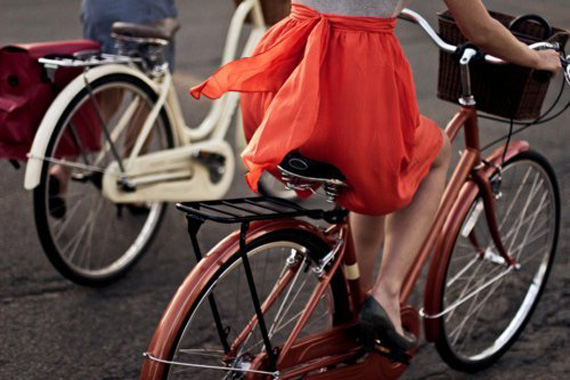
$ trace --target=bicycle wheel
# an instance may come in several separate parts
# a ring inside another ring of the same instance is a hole
[[[442,297],[442,310],[444,314],[440,319],[441,334],[436,346],[442,358],[453,368],[469,372],[480,370],[494,363],[515,342],[533,313],[546,283],[554,258],[558,238],[560,218],[560,204],[558,187],[554,172],[547,160],[535,152],[525,152],[514,157],[505,164],[500,183],[497,174],[492,179],[497,190],[497,218],[501,235],[506,248],[521,267],[508,269],[494,245],[488,229],[481,199],[476,197],[464,218],[447,264]]]
[[[244,378],[248,374],[237,371],[250,368],[255,358],[265,350],[258,323],[249,331],[247,327],[255,317],[251,295],[238,251],[209,280],[198,289],[200,293],[190,308],[183,329],[177,332],[171,350],[171,361],[214,367],[209,369],[170,364],[165,373],[164,379],[209,379]],[[329,252],[330,248],[315,236],[300,231],[284,230],[266,234],[252,242],[246,247],[261,305],[272,296],[276,297],[264,313],[272,347],[278,351],[288,337],[319,280],[313,269],[316,262]],[[342,271],[337,271],[300,336],[325,330],[341,320],[342,311],[348,310],[347,296]],[[213,317],[212,301],[214,302],[221,322],[218,328]]]
[[[108,200],[102,193],[102,179],[105,168],[118,157],[128,157],[145,120],[157,98],[156,93],[139,78],[122,74],[115,74],[102,77],[91,83],[92,97],[87,88],[83,88],[71,101],[59,118],[51,136],[42,166],[40,183],[34,190],[33,198],[36,225],[42,246],[49,260],[62,275],[79,284],[93,286],[107,284],[125,273],[144,253],[156,232],[165,209],[165,204],[159,202],[140,204],[116,204]],[[159,115],[141,150],[141,154],[173,147],[173,138],[168,118],[164,109]],[[113,144],[109,144],[101,120],[105,123]]]

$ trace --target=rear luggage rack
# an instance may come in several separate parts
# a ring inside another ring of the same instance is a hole
[[[118,64],[125,64],[133,62],[137,63],[142,62],[142,59],[138,57],[134,57],[109,54],[100,54],[97,52],[85,52],[82,54],[77,54],[73,56],[69,56],[65,55],[59,56],[56,55],[48,57],[43,57],[38,59],[38,62],[48,69],[56,69],[60,67],[88,67],[104,65],[113,63]]]
[[[270,371],[276,371],[277,365],[276,353],[270,341],[268,331],[248,257],[246,246],[246,235],[252,221],[300,217],[309,217],[315,219],[322,219],[330,223],[336,223],[344,219],[347,215],[347,211],[339,207],[328,211],[317,209],[306,209],[293,202],[284,199],[267,197],[253,197],[236,199],[177,203],[176,208],[186,213],[188,225],[188,231],[197,261],[202,260],[202,254],[198,243],[197,234],[200,228],[207,219],[224,224],[240,223],[239,244],[239,252],[252,298],[253,304],[269,363]],[[221,320],[214,294],[210,294],[208,298],[218,334],[223,339],[226,333]]]
[[[178,203],[176,208],[186,213],[188,218],[197,219],[203,221],[210,220],[224,224],[241,223],[262,220],[301,217],[309,217],[313,219],[323,219],[331,223],[343,218],[346,216],[346,211],[342,209],[338,208],[326,211],[321,209],[307,209],[291,201],[279,198],[265,197],[252,197],[248,198]]]

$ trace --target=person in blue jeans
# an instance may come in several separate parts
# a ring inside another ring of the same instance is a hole
[[[115,43],[112,37],[110,36],[112,24],[117,21],[146,24],[155,22],[161,19],[177,17],[177,9],[174,0],[82,0],[80,17],[83,27],[83,34],[85,38],[92,39],[100,42],[104,53],[115,53]],[[170,66],[172,72],[174,68],[175,45],[173,40],[165,50],[165,57]]]

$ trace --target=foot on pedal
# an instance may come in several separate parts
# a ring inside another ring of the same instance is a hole
[[[373,349],[373,351],[378,353],[393,362],[400,363],[407,365],[411,364],[410,363],[411,356],[405,352],[398,349],[392,348],[388,348],[383,346],[377,342]]]
[[[377,338],[381,341],[382,346],[399,351],[404,352],[417,346],[417,338],[409,332],[405,331],[403,335],[399,334],[396,330],[387,313],[384,309],[373,297],[369,296],[366,300],[360,312],[360,320],[361,334],[365,349],[370,350]]]

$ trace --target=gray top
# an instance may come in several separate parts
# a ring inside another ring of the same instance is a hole
[[[412,0],[293,0],[294,3],[299,3],[310,7],[321,13],[363,17],[378,17],[387,18],[396,17],[401,11]]]

